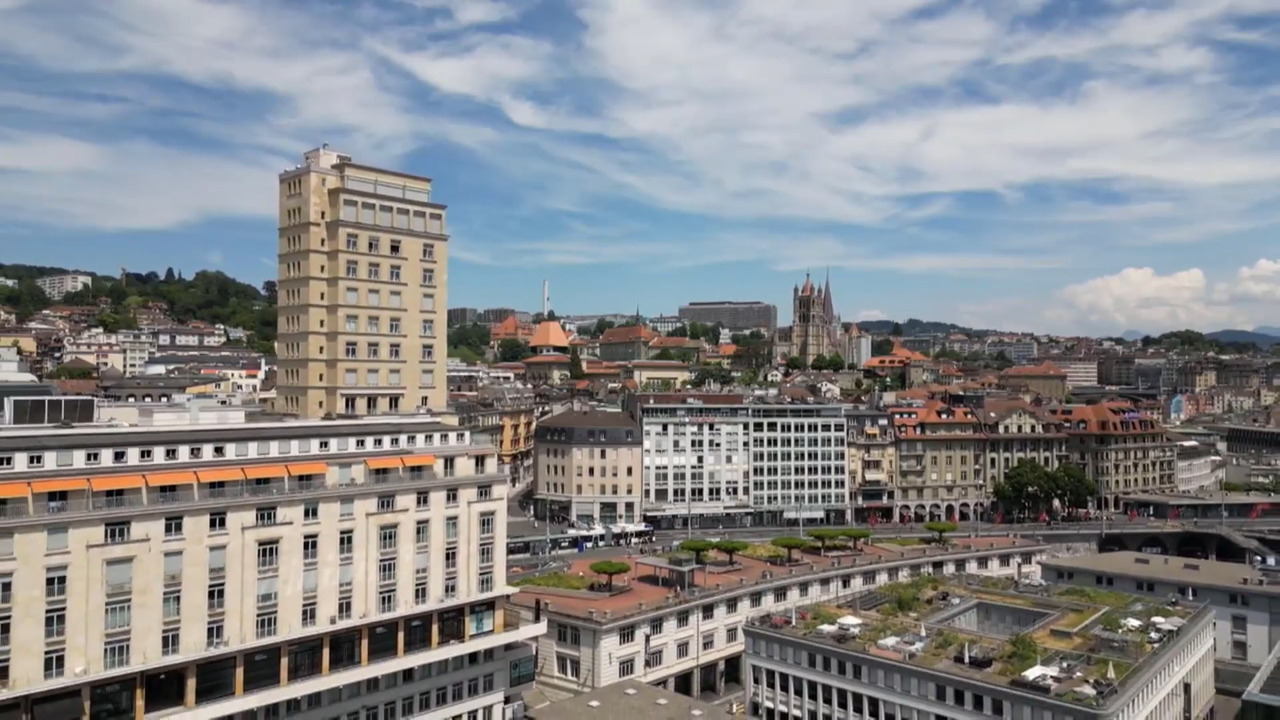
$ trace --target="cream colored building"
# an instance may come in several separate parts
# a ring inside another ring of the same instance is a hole
[[[360,415],[407,411],[423,407],[443,409],[447,400],[445,332],[446,328],[447,244],[444,206],[431,201],[431,179],[357,164],[350,157],[323,146],[304,154],[304,163],[279,175],[278,302],[278,376],[276,410],[309,419],[329,414]]]
[[[651,391],[674,390],[679,389],[688,383],[691,377],[689,365],[679,361],[637,360],[624,363],[621,373],[623,380],[634,380],[641,389]]]
[[[585,524],[609,524],[639,522],[641,515],[641,439],[639,426],[628,413],[594,410],[569,410],[539,421],[535,432],[534,455],[535,479],[534,498],[535,512],[539,518],[567,517]]]
[[[534,674],[531,641],[545,630],[545,623],[518,625],[504,612],[509,589],[505,577],[507,475],[492,446],[472,444],[469,432],[426,417],[349,421],[77,429],[19,428],[0,431],[0,710],[0,718],[242,718],[500,718]]]

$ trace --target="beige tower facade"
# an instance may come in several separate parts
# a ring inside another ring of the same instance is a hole
[[[304,418],[406,412],[422,407],[443,409],[446,402],[446,344],[447,235],[444,206],[431,201],[432,179],[358,164],[350,157],[325,146],[306,152],[302,164],[279,175],[277,410]]]

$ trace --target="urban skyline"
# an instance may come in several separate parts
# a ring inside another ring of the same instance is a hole
[[[749,295],[781,306],[796,275],[830,265],[844,318],[875,315],[928,317],[976,326],[1099,334],[1258,325],[1274,312],[1280,272],[1272,241],[1277,153],[1274,104],[1276,50],[1263,39],[1276,22],[1276,7],[1257,3],[1022,3],[985,9],[949,2],[807,7],[802,11],[683,3],[625,8],[610,3],[374,2],[334,23],[339,3],[307,13],[279,0],[249,6],[191,0],[115,4],[9,1],[0,12],[7,35],[0,58],[12,71],[0,87],[0,179],[6,260],[44,263],[69,256],[94,267],[164,265],[216,267],[251,281],[272,277],[270,177],[293,163],[296,150],[326,141],[375,165],[433,177],[452,210],[458,305],[537,306],[537,280],[550,279],[562,309],[660,307],[673,287],[697,287],[706,298]],[[360,112],[331,112],[333,88],[344,88]],[[316,62],[308,46],[324,42],[334,63]],[[744,68],[767,82],[744,82],[727,68]],[[294,38],[270,32],[280,26],[301,28]],[[636,27],[642,39],[619,40]]]

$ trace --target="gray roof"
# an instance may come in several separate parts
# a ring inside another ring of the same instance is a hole
[[[1042,568],[1083,571],[1139,579],[1149,579],[1201,587],[1210,587],[1253,594],[1280,595],[1280,586],[1266,584],[1267,576],[1247,564],[1166,556],[1127,551],[1120,551],[1089,555],[1046,559],[1041,561]]]
[[[535,720],[617,720],[630,717],[639,720],[688,720],[695,717],[701,720],[727,720],[731,717],[726,708],[697,700],[634,680],[623,680],[575,697],[526,711],[527,716]]]
[[[622,412],[617,412],[593,410],[571,410],[563,412],[540,421],[540,427],[555,428],[617,428],[638,430],[639,426],[629,414]]]

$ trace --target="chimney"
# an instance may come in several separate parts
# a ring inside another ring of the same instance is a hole
[[[597,615],[597,610],[595,609],[588,609],[588,614],[591,619],[596,619]]]

